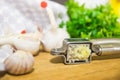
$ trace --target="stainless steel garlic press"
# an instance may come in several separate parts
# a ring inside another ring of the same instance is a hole
[[[57,55],[65,57],[64,58],[64,63],[67,64],[74,64],[85,63],[89,63],[91,61],[92,57],[92,55],[93,53],[99,56],[104,55],[120,53],[120,41],[119,37],[118,39],[116,38],[112,39],[114,38],[100,39],[92,39],[92,40],[77,38],[68,38],[70,39],[65,39],[63,42],[63,46],[60,48],[56,48],[51,50],[51,54],[53,55]]]
[[[63,42],[63,47],[61,48],[52,49],[51,54],[54,55],[59,55],[64,56],[65,60],[64,58],[64,63],[67,64],[75,64],[79,63],[90,62],[91,58],[92,50],[92,43],[86,39],[72,38],[68,39],[65,39]],[[83,50],[86,49],[86,51]],[[78,54],[81,53],[80,55]],[[84,55],[85,54],[87,55]]]

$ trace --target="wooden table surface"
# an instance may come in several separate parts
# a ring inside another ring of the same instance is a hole
[[[35,57],[35,63],[33,72],[29,73],[29,74],[17,76],[8,74],[9,73],[3,74],[0,76],[0,80],[120,80],[120,54],[115,55],[103,56],[100,57],[94,56],[92,61],[91,62],[91,63],[75,65],[65,65],[61,62],[63,62],[63,57],[59,56],[54,56],[50,55],[50,53],[41,52],[38,56]]]

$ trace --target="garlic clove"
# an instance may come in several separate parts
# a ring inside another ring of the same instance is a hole
[[[32,55],[33,54],[31,54],[28,52],[23,51],[19,50],[16,51],[16,52],[6,59],[4,63],[5,65],[6,70],[10,73],[13,74],[17,75],[22,74],[28,73],[29,72],[33,69],[34,59]],[[29,57],[30,56],[32,57]]]
[[[19,58],[18,60],[18,64],[15,66],[17,66],[16,71],[15,75],[16,73],[16,75],[21,74],[23,74],[24,72],[21,73],[22,69],[23,70],[22,65],[23,67],[23,61],[22,63],[23,58]],[[15,54],[17,55],[16,52]],[[18,57],[20,57],[19,55]],[[13,71],[12,73],[14,73]],[[14,67],[14,69],[15,69],[15,68]]]
[[[31,68],[27,68],[31,65],[30,64],[28,60],[27,58],[26,61],[26,67],[25,65],[26,69],[26,73],[27,72],[31,70]]]
[[[5,65],[6,70],[9,70],[9,73],[12,73],[17,74],[17,71],[20,67],[20,63],[18,62],[20,62],[19,58],[18,58],[14,55],[10,55],[12,56],[8,57],[8,59],[6,59],[4,63]],[[13,65],[14,63],[14,67]],[[12,62],[11,63],[11,61],[12,61]]]
[[[26,61],[25,66],[24,67],[26,72],[29,72],[31,69],[32,68],[28,66],[31,66],[32,63],[30,59],[29,58],[29,54],[26,54],[27,57],[23,59],[27,60]],[[32,64],[32,66],[33,66],[33,65]]]
[[[18,73],[22,74],[27,71],[26,70],[26,68],[27,70],[26,65],[25,59],[26,61],[27,57],[25,54],[24,57],[21,61],[21,66],[22,64],[20,72]]]
[[[19,59],[17,60],[18,59],[14,56],[11,56],[11,60],[15,61],[11,63],[10,61],[9,67],[11,64],[10,73],[14,73],[14,71],[16,75],[17,73],[17,71],[20,67],[20,63],[19,65],[20,60]],[[14,63],[14,67],[13,65]]]
[[[27,59],[26,63],[27,63],[26,67],[27,65],[26,69],[26,72],[31,72],[33,68],[32,68],[34,63],[34,59],[32,55],[30,54],[25,55],[28,56]],[[29,55],[31,55],[31,59],[28,58],[30,58]],[[32,60],[32,61],[31,62],[31,60]]]
[[[24,74],[24,72],[28,73],[29,72],[32,70],[33,64],[35,62],[31,62],[30,60],[34,60],[33,56],[32,55],[33,54],[31,54],[27,52],[26,53],[23,57],[22,61],[27,61],[24,63],[24,67],[20,67],[23,68],[20,70],[24,70],[19,72],[22,74]],[[29,56],[30,54],[31,56],[31,58],[29,58]]]
[[[27,65],[30,66],[31,66],[31,68],[27,68],[27,71],[30,71],[33,65],[32,63],[34,63],[34,59],[32,59],[30,60],[29,58],[33,58],[31,54],[27,54],[28,58],[28,59],[27,60],[29,64]]]

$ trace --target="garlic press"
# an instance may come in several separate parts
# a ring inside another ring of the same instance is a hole
[[[55,48],[51,50],[51,54],[53,55],[57,55],[65,57],[64,58],[64,63],[67,64],[76,64],[85,63],[89,63],[92,59],[92,54],[95,54],[99,56],[104,55],[115,54],[119,54],[120,52],[120,39],[118,38],[116,38],[112,39],[114,38],[100,39],[92,39],[92,40],[77,38],[67,38],[69,39],[64,39],[63,44],[64,45],[60,48]]]

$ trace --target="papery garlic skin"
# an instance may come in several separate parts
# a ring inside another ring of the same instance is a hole
[[[16,51],[16,52],[7,58],[4,62],[6,71],[7,71],[11,74],[17,75],[21,74],[30,73],[28,72],[32,71],[34,62],[34,58],[33,58],[32,54],[31,54],[28,52],[23,51],[19,50]]]
[[[14,49],[11,45],[7,44],[0,46],[0,63],[3,63],[6,58],[13,54],[14,50]]]
[[[42,41],[44,48],[45,51],[49,52],[54,48],[58,48],[62,47],[63,41],[65,38],[69,38],[69,35],[66,30],[59,28],[54,28],[52,29],[43,35]]]

